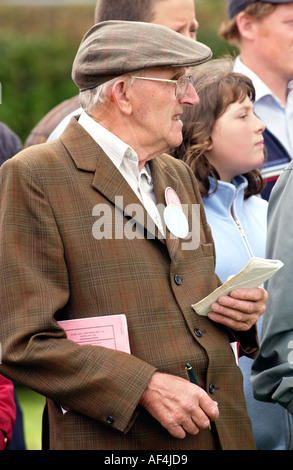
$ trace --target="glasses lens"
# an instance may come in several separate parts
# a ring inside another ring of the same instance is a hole
[[[192,75],[189,76],[185,75],[185,76],[180,77],[177,82],[176,94],[176,98],[179,99],[181,99],[185,93],[187,88],[187,85],[190,83],[193,87],[194,85],[194,80]]]

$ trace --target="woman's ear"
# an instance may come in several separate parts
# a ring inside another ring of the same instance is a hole
[[[112,88],[112,90],[111,101],[116,103],[117,107],[121,110],[120,111],[126,114],[130,114],[132,111],[132,105],[131,100],[129,94],[129,88],[127,83],[125,79],[120,79],[115,82]]]
[[[205,146],[205,151],[209,151],[212,150],[213,146],[213,143],[211,137],[209,137],[208,140],[206,140],[204,144]]]

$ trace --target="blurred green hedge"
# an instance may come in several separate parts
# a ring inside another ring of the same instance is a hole
[[[54,106],[66,98],[74,95],[78,90],[70,78],[70,68],[76,49],[71,47],[65,40],[52,40],[47,36],[41,34],[37,37],[30,35],[24,38],[9,36],[1,39],[0,70],[0,79],[2,86],[2,104],[0,108],[0,119],[8,125],[24,140],[34,125]]]
[[[73,60],[82,37],[92,24],[94,15],[94,8],[90,6],[54,7],[11,7],[0,5],[0,80],[2,91],[2,103],[0,107],[0,120],[6,123],[24,142],[31,130],[47,112],[62,101],[76,94],[78,90],[71,79],[71,68]],[[214,53],[215,58],[229,50],[226,43],[219,40],[217,33],[219,27],[226,14],[225,9],[226,0],[195,0],[197,16],[200,24],[198,39],[210,46]]]
[[[12,7],[0,5],[0,79],[2,91],[2,103],[0,107],[0,120],[6,123],[24,142],[31,130],[48,111],[65,99],[77,94],[77,89],[71,78],[71,69],[73,60],[83,35],[93,23],[94,11],[93,7]]]

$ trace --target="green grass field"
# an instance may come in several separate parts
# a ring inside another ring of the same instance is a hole
[[[20,386],[16,386],[16,391],[20,407],[22,411],[23,417],[24,430],[26,447],[27,450],[41,450],[41,441],[42,419],[42,415],[45,401],[44,397],[32,391]]]

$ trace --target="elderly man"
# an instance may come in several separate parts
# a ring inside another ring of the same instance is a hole
[[[73,65],[73,78],[80,90],[84,112],[77,121],[74,116],[59,140],[39,146],[32,146],[4,164],[1,170],[1,270],[5,282],[1,283],[1,324],[4,373],[47,397],[45,434],[48,438],[43,447],[53,449],[254,449],[251,427],[245,408],[241,374],[232,353],[230,342],[240,341],[240,354],[255,355],[257,347],[254,325],[265,308],[267,293],[261,288],[236,290],[214,303],[208,318],[197,315],[190,307],[217,287],[220,283],[214,271],[214,248],[210,231],[206,222],[196,181],[187,165],[161,153],[182,141],[182,123],[180,118],[185,107],[199,102],[188,68],[211,58],[210,48],[162,26],[145,23],[110,21],[95,25],[83,38]],[[80,343],[60,321],[77,320],[105,321],[103,338],[96,344]],[[106,326],[113,323],[124,314],[127,323],[130,351],[114,343],[109,344]],[[198,385],[187,381],[186,364],[193,366]],[[182,228],[187,225],[188,233],[182,233]]]
[[[240,54],[236,59],[234,70],[247,76],[252,80],[256,90],[255,112],[267,127],[264,133],[265,145],[268,153],[267,162],[263,171],[263,177],[267,184],[263,192],[263,196],[268,199],[272,188],[279,175],[293,157],[293,92],[292,88],[293,72],[293,0],[227,0],[228,11],[230,22],[222,27],[220,31],[220,36],[229,42],[238,46]]]

